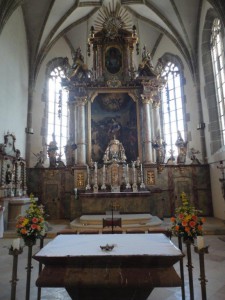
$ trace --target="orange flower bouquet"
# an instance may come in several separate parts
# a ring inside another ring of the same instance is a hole
[[[198,216],[202,212],[199,210],[195,209],[195,207],[191,206],[189,202],[185,193],[181,193],[182,206],[176,209],[176,213],[174,218],[173,216],[171,219],[172,224],[171,231],[173,235],[183,237],[184,241],[189,239],[192,243],[196,237],[199,236],[203,235],[203,225],[205,221],[205,218]]]
[[[25,244],[27,240],[31,240],[35,242],[37,238],[40,238],[44,236],[46,231],[46,223],[44,217],[44,210],[42,205],[38,206],[34,198],[34,194],[31,194],[30,197],[31,203],[29,207],[26,211],[26,212],[25,216],[20,216],[18,217],[16,226],[17,234],[23,238],[25,242]]]

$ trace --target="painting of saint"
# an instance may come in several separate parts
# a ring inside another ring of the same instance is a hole
[[[102,95],[98,95],[95,100],[92,104],[92,112],[91,125],[92,159],[100,163],[104,160],[103,159],[104,153],[110,141],[115,138],[121,142],[125,150],[125,154],[127,158],[127,162],[129,163],[136,160],[138,155],[138,147],[136,117],[136,104],[128,95],[124,95],[124,101],[119,110],[110,109],[106,109],[105,104],[103,105],[102,101],[107,95],[103,98]]]
[[[105,66],[108,72],[112,73],[110,74],[115,74],[119,72],[122,65],[122,58],[121,53],[119,49],[115,47],[111,47],[106,51],[105,60]]]

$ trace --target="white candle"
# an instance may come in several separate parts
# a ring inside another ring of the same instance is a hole
[[[199,250],[203,248],[204,248],[204,237],[202,236],[197,236],[197,246]]]
[[[13,250],[19,250],[20,248],[20,238],[17,238],[13,240],[12,246]]]

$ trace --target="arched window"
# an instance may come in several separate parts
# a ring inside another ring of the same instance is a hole
[[[217,104],[220,124],[221,135],[223,146],[225,143],[225,85],[224,62],[224,50],[223,46],[221,28],[221,24],[220,19],[216,18],[213,23],[212,27],[211,38],[211,52],[213,68],[214,77],[215,83],[216,95],[218,106]]]
[[[162,123],[162,131],[164,140],[168,146],[166,146],[167,152],[166,157],[170,156],[168,151],[172,150],[175,157],[178,155],[178,150],[175,144],[177,140],[178,136],[178,129],[180,132],[182,137],[185,141],[184,117],[183,104],[181,82],[181,77],[180,70],[176,64],[172,61],[168,61],[165,66],[163,70],[162,76],[167,78],[167,82],[162,92],[162,102],[161,109],[162,119],[161,117]]]
[[[65,154],[64,147],[66,146],[68,138],[68,120],[67,93],[61,86],[61,80],[64,76],[64,72],[60,66],[53,69],[50,73],[48,79],[48,111],[47,116],[48,114],[47,123],[47,144],[49,145],[51,141],[55,140],[58,148],[57,152],[61,159],[65,159]]]

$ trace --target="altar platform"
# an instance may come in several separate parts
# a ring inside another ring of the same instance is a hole
[[[124,214],[114,213],[113,215],[113,219],[117,220],[121,218],[121,227],[122,231],[126,231],[128,229],[136,230],[137,229],[146,231],[150,228],[157,228],[162,226],[163,221],[156,216],[152,216],[151,214]],[[105,213],[107,214],[89,215],[83,215],[79,218],[76,219],[70,223],[70,227],[75,230],[80,231],[88,229],[91,230],[100,230],[100,232],[103,228],[103,219],[112,219],[112,216],[110,212]]]

